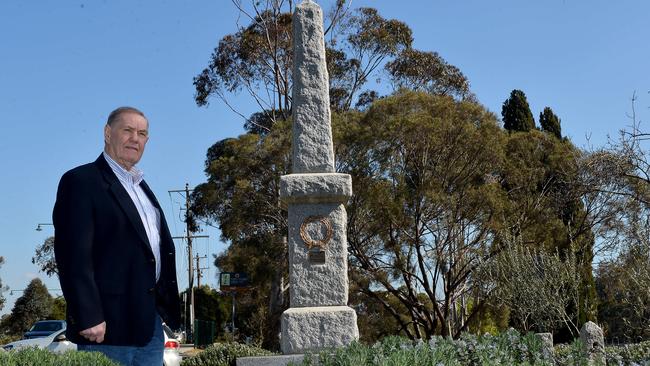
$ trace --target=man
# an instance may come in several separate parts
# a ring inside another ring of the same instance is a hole
[[[121,107],[111,112],[104,128],[104,151],[94,162],[77,167],[65,173],[60,180],[53,215],[55,231],[55,254],[61,285],[67,305],[67,336],[81,350],[98,351],[125,365],[161,365],[164,349],[164,338],[161,325],[163,321],[174,329],[180,325],[180,306],[176,277],[174,245],[160,205],[143,179],[143,173],[134,166],[141,158],[148,140],[148,120],[141,111],[131,107]]]

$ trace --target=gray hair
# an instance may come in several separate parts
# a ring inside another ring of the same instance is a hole
[[[136,108],[128,106],[123,106],[117,108],[110,113],[106,123],[109,127],[113,125],[115,121],[119,120],[119,119],[122,114],[133,113],[137,114],[143,117],[148,123],[148,120],[144,113],[139,110]]]

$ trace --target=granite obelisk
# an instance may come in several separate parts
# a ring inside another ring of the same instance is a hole
[[[294,354],[347,345],[359,337],[355,311],[348,306],[347,247],[346,227],[348,219],[344,205],[352,194],[352,181],[349,175],[335,173],[330,114],[329,86],[325,55],[322,9],[312,0],[305,0],[296,7],[293,19],[294,58],[293,73],[293,110],[292,173],[281,178],[281,199],[288,205],[289,232],[288,236],[290,289],[290,308],[283,313],[281,347],[284,354]]]

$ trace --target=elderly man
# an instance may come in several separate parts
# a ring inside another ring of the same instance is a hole
[[[55,231],[55,254],[61,285],[67,305],[67,336],[81,350],[98,351],[125,365],[161,365],[164,349],[163,322],[176,329],[180,322],[180,305],[176,278],[174,245],[161,208],[153,193],[143,179],[143,173],[134,166],[142,156],[149,137],[148,120],[141,111],[131,107],[121,107],[111,112],[104,128],[104,151],[94,162],[77,167],[65,173],[60,180],[53,215]]]

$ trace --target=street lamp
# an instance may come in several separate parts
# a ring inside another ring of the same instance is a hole
[[[46,226],[47,225],[53,226],[53,224],[51,223],[41,223],[37,224],[37,226],[35,230],[40,232],[40,231],[44,230],[42,228],[42,226]]]

